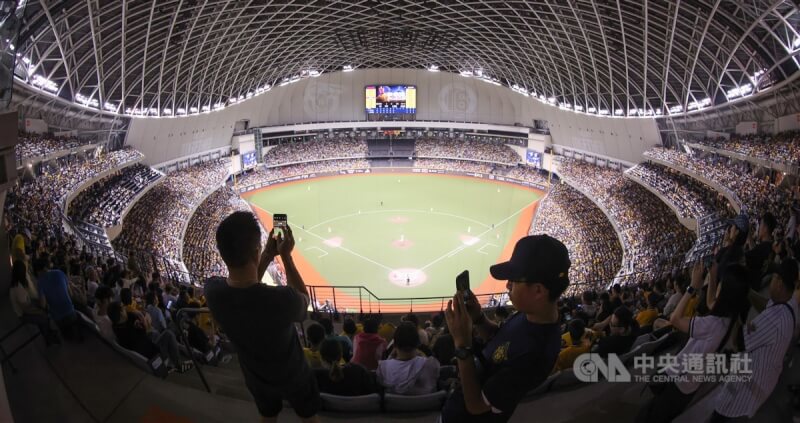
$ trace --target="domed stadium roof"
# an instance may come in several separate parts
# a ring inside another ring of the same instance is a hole
[[[145,0],[27,1],[17,44],[16,76],[73,102],[123,114],[156,115],[182,114],[230,104],[286,80],[352,68],[431,68],[491,80],[564,108],[591,113],[615,115],[675,115],[723,104],[740,97],[755,95],[771,86],[796,80],[800,63],[800,14],[797,2],[766,0],[733,1],[709,0],[390,1]]]

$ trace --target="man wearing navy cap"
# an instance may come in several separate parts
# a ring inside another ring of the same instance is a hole
[[[442,411],[441,421],[445,423],[480,422],[507,422],[521,399],[545,380],[553,369],[560,350],[560,331],[557,300],[569,284],[568,272],[571,264],[568,251],[562,242],[546,235],[524,237],[518,241],[509,261],[492,266],[489,270],[495,279],[506,280],[511,302],[518,311],[499,328],[484,316],[473,294],[465,298],[459,291],[448,304],[446,315],[447,323],[456,347],[455,355],[458,359],[460,385],[449,398]],[[483,346],[473,342],[473,328],[477,329],[486,342]]]

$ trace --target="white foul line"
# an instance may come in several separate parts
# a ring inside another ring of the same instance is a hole
[[[419,269],[421,271],[426,269],[436,263],[442,260],[453,256],[459,253],[470,246],[462,244],[458,247],[446,253],[445,254]],[[496,228],[503,224],[529,207],[536,203],[538,199],[533,201],[527,205],[521,208],[512,214],[505,218],[495,225]],[[489,232],[495,228],[490,228],[485,231],[477,235],[476,234],[476,238],[480,238],[484,235]]]
[[[340,247],[336,247],[350,253],[357,257],[362,258],[362,259],[378,266],[391,272],[393,269],[366,257],[359,254],[345,247]],[[314,233],[304,229],[300,228],[301,230],[310,235],[324,242],[326,239]],[[253,204],[253,206],[267,213],[272,214],[272,212],[268,211],[257,205]],[[293,225],[296,230],[297,226]]]
[[[314,246],[307,248],[306,251],[313,250],[315,250],[314,249],[319,251],[322,252],[322,255],[319,255],[318,258],[321,258],[328,255],[329,253],[326,251],[318,247]]]
[[[498,246],[492,243],[487,243],[477,250],[477,252],[481,254],[488,255],[488,253],[484,252],[483,249],[489,246],[491,246],[498,247]]]

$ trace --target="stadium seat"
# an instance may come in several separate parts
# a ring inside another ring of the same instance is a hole
[[[652,338],[651,333],[647,333],[637,337],[632,346],[631,349],[632,350],[636,349],[639,346],[643,344],[652,340]]]
[[[327,411],[368,413],[373,412],[379,412],[381,409],[381,399],[378,393],[359,396],[341,396],[324,393],[320,393],[323,409]]]
[[[549,391],[552,386],[554,381],[559,378],[561,371],[551,374],[544,382],[543,382],[538,386],[526,394],[525,398],[529,398],[543,394]]]
[[[384,397],[384,407],[387,412],[410,412],[429,411],[441,409],[445,400],[447,395],[446,391],[441,390],[431,394],[411,396],[406,395],[386,394]]]
[[[566,388],[574,386],[583,383],[578,380],[574,373],[573,369],[567,369],[557,373],[558,377],[554,378],[550,387],[550,390],[557,390]]]

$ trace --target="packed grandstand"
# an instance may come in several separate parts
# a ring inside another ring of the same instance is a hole
[[[797,1],[599,0],[534,2],[394,1],[38,1],[0,1],[0,176],[6,281],[0,287],[0,422],[148,422],[331,421],[483,423],[550,421],[666,423],[800,422],[800,6]]]

